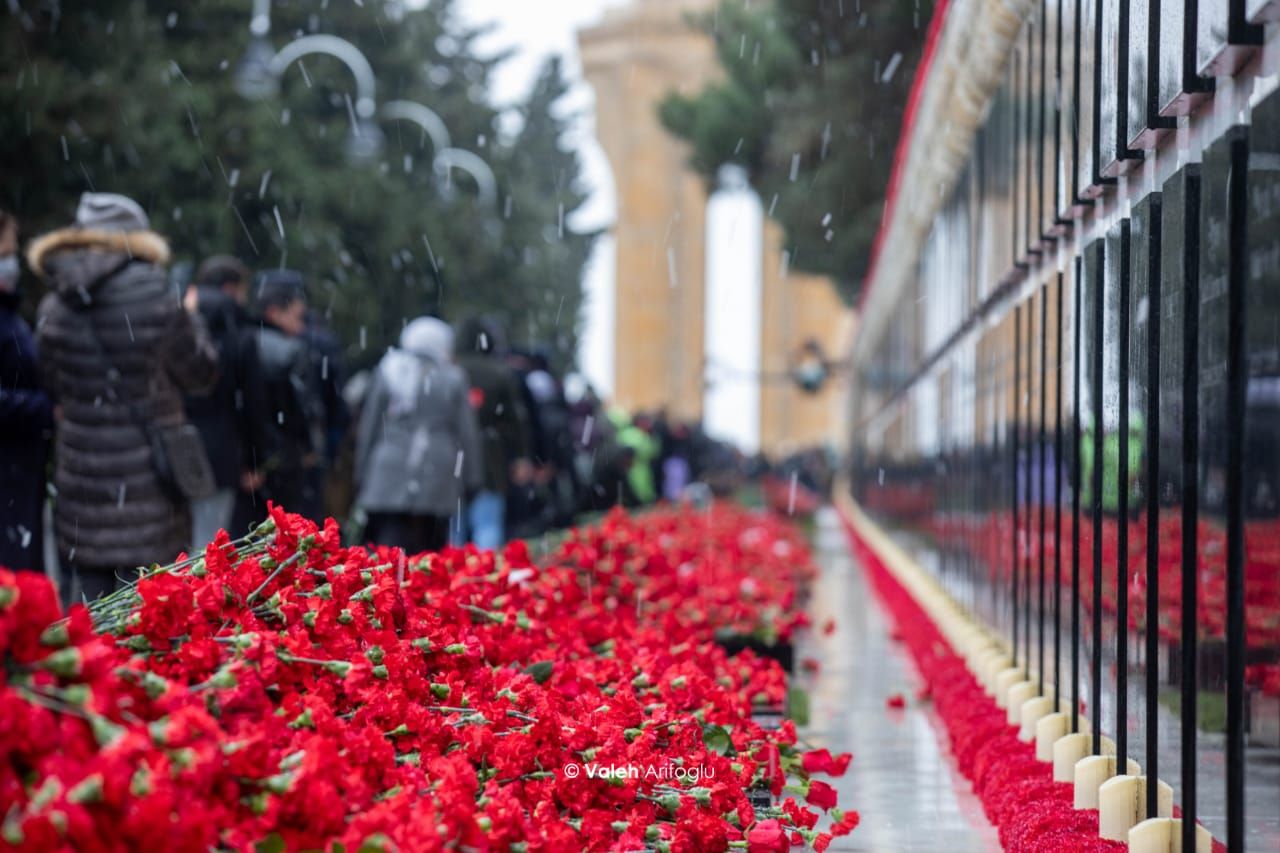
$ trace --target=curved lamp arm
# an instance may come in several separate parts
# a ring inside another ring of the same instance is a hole
[[[472,152],[456,148],[446,148],[437,153],[434,163],[436,171],[447,174],[452,168],[459,168],[471,175],[477,185],[480,199],[487,204],[497,204],[497,183],[493,171],[483,159]]]
[[[267,68],[274,78],[280,78],[293,62],[307,55],[321,53],[335,57],[346,64],[355,77],[357,92],[355,111],[360,119],[370,119],[376,112],[375,95],[376,81],[373,71],[366,57],[350,42],[332,35],[317,34],[300,38],[283,47],[270,61]]]
[[[436,155],[450,149],[451,143],[450,135],[445,124],[438,114],[426,106],[417,102],[404,100],[392,100],[383,104],[380,112],[384,120],[406,120],[418,125],[431,139],[433,151]]]

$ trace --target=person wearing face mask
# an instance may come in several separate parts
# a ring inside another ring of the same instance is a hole
[[[0,209],[0,567],[43,571],[42,511],[44,502],[47,450],[53,424],[53,402],[40,384],[35,343],[28,325],[18,313],[20,298],[17,288],[19,273],[17,219]]]

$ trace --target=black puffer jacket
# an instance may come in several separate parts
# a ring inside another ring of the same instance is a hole
[[[130,411],[130,400],[157,427],[184,422],[182,392],[208,389],[217,377],[217,356],[200,321],[189,316],[169,286],[162,268],[169,255],[164,239],[149,231],[116,232],[71,228],[53,232],[34,242],[27,253],[32,270],[46,279],[52,291],[40,304],[37,337],[48,387],[62,407],[56,442],[56,531],[60,552],[71,565],[83,568],[124,568],[168,561],[191,545],[190,508],[166,494],[156,475],[147,438]],[[90,323],[107,357],[95,346]]]

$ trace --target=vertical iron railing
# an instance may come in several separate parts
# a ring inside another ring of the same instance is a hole
[[[1161,432],[1160,427],[1160,352],[1162,305],[1161,295],[1162,203],[1160,193],[1153,193],[1149,204],[1146,247],[1148,323],[1147,340],[1145,435],[1146,460],[1145,491],[1146,533],[1145,670],[1145,773],[1148,779],[1159,779],[1159,669],[1160,610],[1159,537],[1160,497],[1159,493]],[[1152,818],[1158,814],[1158,785],[1149,783],[1146,787],[1145,815]]]
[[[1092,311],[1093,320],[1090,338],[1090,396],[1092,411],[1091,501],[1092,505],[1092,628],[1090,688],[1089,699],[1092,723],[1092,753],[1101,755],[1102,720],[1101,711],[1103,619],[1103,476],[1105,447],[1103,421],[1103,385],[1104,381],[1103,358],[1105,307],[1105,246],[1101,237],[1094,245],[1093,258],[1088,259],[1093,267],[1091,282]]]
[[[1047,322],[1048,286],[1047,281],[1040,290],[1040,377],[1037,395],[1040,402],[1038,443],[1039,459],[1039,517],[1038,558],[1038,640],[1037,644],[1038,660],[1038,693],[1043,696],[1045,687],[1046,607],[1046,557],[1045,552],[1047,509],[1046,480],[1047,416],[1047,347],[1048,335]]]
[[[1228,429],[1226,487],[1227,558],[1226,567],[1226,842],[1229,851],[1242,851],[1245,847],[1244,805],[1245,784],[1245,669],[1246,659],[1244,552],[1245,548],[1243,467],[1244,461],[1247,368],[1246,364],[1245,293],[1248,252],[1246,222],[1247,208],[1248,144],[1243,128],[1232,128],[1236,137],[1231,142],[1227,221],[1229,238],[1228,273],[1227,425]]]
[[[1119,349],[1118,403],[1119,411],[1118,434],[1117,494],[1118,498],[1117,547],[1116,702],[1116,764],[1118,773],[1127,773],[1128,743],[1128,638],[1129,594],[1128,571],[1129,477],[1129,438],[1130,304],[1130,220],[1124,219],[1119,224]]]
[[[1180,775],[1182,822],[1182,850],[1196,850],[1197,782],[1197,737],[1198,629],[1197,530],[1199,492],[1197,463],[1199,436],[1199,254],[1200,172],[1198,164],[1187,164],[1184,179],[1183,233],[1184,259],[1184,330],[1182,376],[1183,411],[1181,550],[1181,646],[1179,707],[1181,726]]]
[[[1082,477],[1081,382],[1083,319],[1083,257],[1077,256],[1073,261],[1074,322],[1072,420],[1072,548],[1071,569],[1072,573],[1071,666],[1071,732],[1080,732],[1080,656],[1082,609],[1080,582],[1081,555],[1080,546]]]
[[[1063,300],[1064,278],[1063,273],[1059,272],[1056,279],[1056,303],[1055,384],[1054,477],[1054,548],[1053,591],[1054,661],[1053,700],[1056,711],[1062,700],[1061,684],[1061,658],[1062,526],[1063,475],[1064,468],[1063,457],[1063,378],[1062,371],[1063,349]]]
[[[1019,585],[1020,545],[1018,469],[1019,455],[1019,417],[1021,386],[1022,340],[1022,309],[1020,304],[1014,310],[1014,379],[1013,384],[1010,464],[1012,489],[1012,560],[1011,564],[1012,644],[1012,656],[1014,667],[1019,664],[1019,606]]]

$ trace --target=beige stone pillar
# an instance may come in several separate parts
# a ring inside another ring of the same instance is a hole
[[[669,91],[696,92],[718,72],[712,41],[688,22],[688,13],[712,7],[712,0],[643,0],[609,13],[600,24],[578,34],[585,77],[595,90],[597,134],[611,164],[618,193],[616,289],[615,400],[628,409],[647,409],[665,405],[676,417],[697,419],[701,417],[704,340],[705,211],[707,194],[703,180],[687,167],[689,148],[666,132],[657,117],[658,104]]]

